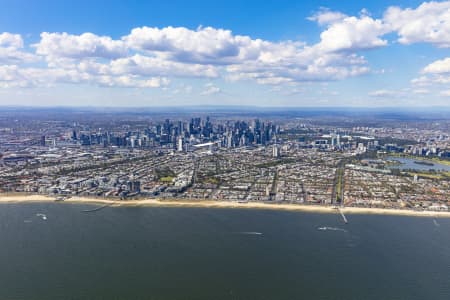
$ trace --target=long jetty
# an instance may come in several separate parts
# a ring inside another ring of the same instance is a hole
[[[84,210],[81,212],[93,212],[98,211],[102,209],[112,205],[114,203],[108,203],[104,205],[102,205],[102,206],[91,209]]]

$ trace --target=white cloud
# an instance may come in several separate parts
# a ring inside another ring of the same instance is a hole
[[[321,8],[318,12],[311,16],[307,18],[308,20],[317,22],[320,25],[327,25],[335,23],[342,20],[348,16],[340,12],[332,11],[327,8]]]
[[[417,78],[411,79],[411,84],[418,87],[432,86],[436,86],[440,88],[450,85],[450,58],[445,58],[443,59],[434,61],[423,68],[421,72],[423,75]]]
[[[187,77],[204,77],[213,78],[219,76],[217,69],[213,66],[209,65],[193,64],[185,64],[168,60],[158,57],[150,57],[137,54],[132,56],[111,61],[109,68],[111,73],[116,75],[127,74],[131,74],[145,76],[164,76]]]
[[[15,65],[5,65],[0,67],[0,87],[6,88],[15,87],[51,86],[59,83],[80,84],[91,84],[100,86],[119,87],[155,88],[167,86],[170,81],[164,77],[158,77],[142,78],[138,76],[128,75],[115,76],[103,75],[94,75],[74,69],[70,70],[58,68],[42,69],[44,68],[21,68]]]
[[[382,98],[387,98],[394,97],[398,96],[398,92],[396,91],[381,89],[382,90],[377,90],[369,93],[370,98],[371,97]]]
[[[434,44],[439,47],[450,47],[450,1],[446,1],[442,2],[425,2],[416,8],[414,9],[410,8],[404,9],[395,6],[388,8],[384,15],[383,21],[390,27],[391,31],[395,31],[399,36],[399,42],[403,44],[409,44],[423,42]]]
[[[0,34],[0,47],[7,48],[12,48],[16,49],[23,48],[23,40],[21,36],[22,35],[9,33],[8,32],[4,32]]]
[[[341,80],[348,77],[357,76],[369,72],[369,68],[365,64],[365,60],[359,57],[353,55],[337,54],[321,54],[317,52],[308,51],[301,52],[291,57],[287,57],[278,63],[264,63],[259,61],[233,65],[227,67],[227,79],[234,81],[245,79],[247,80],[251,79],[262,84],[276,84],[290,82],[319,81]]]
[[[72,70],[96,76],[106,76],[115,77],[127,75],[144,77],[197,77],[216,78],[222,76],[231,80],[250,79],[262,84],[277,84],[295,81],[309,81],[338,80],[366,73],[370,71],[364,58],[353,53],[338,53],[324,47],[308,46],[301,42],[293,41],[270,42],[259,39],[253,39],[247,36],[233,35],[231,31],[209,27],[192,30],[182,27],[174,27],[156,28],[143,27],[134,29],[120,40],[114,40],[108,37],[87,33],[76,35],[65,33],[42,33],[40,42],[34,45],[37,53],[47,60],[49,68]]]
[[[441,96],[450,97],[450,90],[445,90],[447,91],[442,91],[440,94]]]
[[[4,65],[0,66],[0,87],[4,88],[15,87],[24,87],[28,86],[28,82],[26,80],[22,79],[19,73],[19,69],[18,66],[14,65]]]
[[[101,85],[113,87],[122,87],[145,88],[157,88],[166,86],[171,82],[166,78],[154,77],[147,79],[139,79],[138,77],[130,76],[123,75],[118,77],[106,76],[99,76],[96,82]]]
[[[450,1],[424,3],[416,8],[389,7],[382,18],[374,18],[364,8],[358,16],[348,16],[344,13],[322,8],[309,19],[324,27],[318,43],[309,45],[301,41],[271,41],[235,34],[231,30],[209,27],[200,27],[195,30],[183,27],[141,27],[132,29],[129,34],[117,39],[92,33],[75,34],[52,32],[43,32],[39,42],[33,45],[33,54],[18,34],[0,33],[0,60],[3,70],[0,77],[3,86],[13,86],[16,79],[18,85],[42,85],[63,82],[76,82],[111,86],[164,87],[172,77],[195,78],[224,78],[231,81],[250,80],[260,84],[277,85],[294,85],[301,82],[341,80],[369,73],[370,69],[367,60],[359,53],[369,49],[388,46],[387,33],[398,33],[400,43],[407,44],[419,42],[427,42],[442,47],[450,47]],[[450,57],[433,63],[424,68],[422,76],[412,80],[413,85],[422,86],[438,83],[443,84],[449,83]],[[36,54],[47,62],[47,66],[27,65],[36,58]],[[374,91],[372,96],[380,96],[384,91]]]
[[[6,32],[0,33],[0,63],[6,64],[10,64],[31,62],[37,59],[33,54],[24,52],[22,48],[24,47],[22,36],[18,34],[14,34]]]
[[[423,73],[439,74],[446,73],[450,73],[450,57],[440,60],[438,60],[428,65],[423,69]]]
[[[76,83],[91,81],[91,75],[84,73],[80,73],[75,70],[53,69],[34,68],[32,67],[22,68],[16,65],[5,65],[0,67],[0,82],[2,87],[14,87],[18,86],[22,87],[43,86],[50,86],[56,83]]]
[[[182,27],[173,27],[169,26],[161,29],[157,28],[143,27],[133,29],[128,36],[122,38],[130,48],[139,50],[154,51],[167,53],[170,59],[183,62],[200,63],[220,63],[220,60],[224,60],[236,58],[240,55],[240,48],[249,41],[244,38],[246,37],[233,36],[230,30],[216,29],[211,27],[199,28],[195,31]]]
[[[211,83],[209,83],[205,85],[205,89],[199,94],[202,96],[208,96],[220,93],[223,91],[218,87]]]
[[[233,35],[231,31],[209,27],[192,30],[180,27],[168,27],[160,29],[156,28],[143,27],[133,29],[130,34],[122,38],[128,45],[136,51],[143,51],[142,55],[152,55],[167,62],[184,64],[183,71],[189,71],[189,66],[197,64],[196,68],[202,70],[198,65],[210,66],[208,71],[197,73],[207,77],[218,77],[218,68],[225,66],[225,78],[232,80],[250,79],[262,84],[276,84],[294,81],[336,80],[369,72],[365,60],[360,56],[336,53],[332,53],[332,49],[326,49],[328,53],[317,47],[306,46],[303,42],[285,41],[276,43],[257,39],[252,39],[247,36]],[[157,60],[154,58],[146,60]]]
[[[77,59],[92,58],[104,58],[109,59],[121,57],[126,55],[127,50],[123,42],[119,40],[114,40],[110,37],[104,36],[100,36],[90,33],[84,33],[80,35],[73,35],[66,33],[55,33],[43,32],[41,35],[41,41],[33,46],[36,47],[36,53],[39,55],[45,56],[50,60],[61,58]]]
[[[346,17],[339,22],[333,23],[320,35],[321,39],[320,43],[316,47],[324,51],[353,51],[386,46],[388,42],[380,37],[389,32],[381,20],[374,19],[366,15],[362,15],[361,17]]]
[[[321,35],[321,47],[329,51],[370,49],[387,45],[387,40],[381,38],[385,35],[392,32],[396,33],[399,37],[398,41],[403,44],[408,44],[424,42],[433,44],[439,47],[450,47],[450,1],[442,2],[425,2],[416,8],[408,8],[404,9],[394,6],[387,8],[382,19],[375,19],[370,16],[367,10],[363,9],[359,17],[351,16],[347,17],[342,13],[323,9],[308,19],[316,21],[322,25],[329,25],[327,29]]]
[[[411,82],[412,85],[421,87],[428,86],[431,84],[429,77],[425,76],[420,76],[420,77],[412,79]]]
[[[450,76],[446,75],[434,74],[435,75],[427,76],[421,76],[412,80],[411,81],[412,84],[416,86],[429,86],[435,84],[449,84],[450,82]]]

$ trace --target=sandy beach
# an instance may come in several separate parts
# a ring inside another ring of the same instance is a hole
[[[85,204],[119,206],[139,206],[172,207],[193,207],[216,208],[262,209],[266,209],[307,212],[324,213],[337,213],[337,209],[332,206],[289,204],[262,203],[254,202],[243,203],[230,201],[195,200],[173,199],[153,199],[125,200],[118,200],[97,198],[81,197],[72,197],[58,203]],[[364,208],[356,207],[341,207],[340,210],[345,214],[366,214],[389,215],[413,216],[424,217],[450,217],[450,212],[419,211],[403,209]],[[9,194],[5,195],[0,195],[0,203],[13,203],[54,202],[58,198],[41,195],[16,195]]]

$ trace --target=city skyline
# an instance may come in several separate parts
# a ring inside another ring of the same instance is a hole
[[[63,5],[53,1],[27,3],[27,11],[21,2],[0,1],[5,9],[0,12],[0,106],[82,106],[137,107],[211,105],[235,105],[278,107],[394,107],[449,106],[450,94],[450,58],[447,51],[450,45],[450,2],[395,1],[359,4],[350,2],[344,4],[332,1],[308,3],[286,1],[279,3],[197,2],[188,4],[178,0],[167,4],[155,3],[141,3],[97,2],[93,4],[83,1]]]

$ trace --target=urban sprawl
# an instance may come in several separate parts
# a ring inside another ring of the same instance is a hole
[[[86,196],[121,200],[147,198],[167,199],[216,200],[225,201],[311,204],[427,210],[447,210],[450,203],[450,151],[449,122],[432,120],[354,120],[347,117],[275,115],[266,114],[256,117],[248,114],[212,113],[147,114],[86,111],[14,112],[0,112],[0,192],[49,195],[64,199],[74,196]]]

